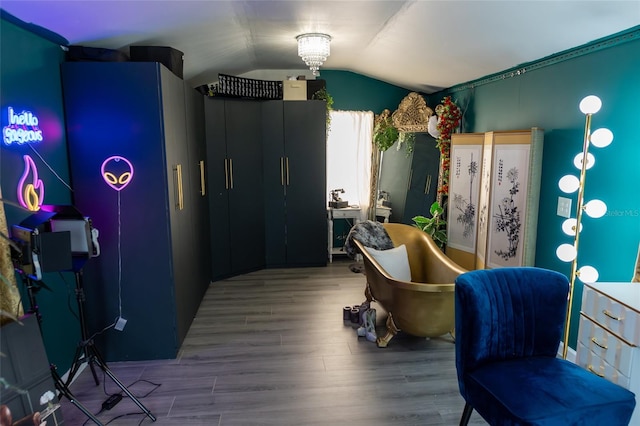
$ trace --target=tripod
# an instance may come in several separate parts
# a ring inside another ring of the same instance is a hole
[[[81,333],[81,341],[79,342],[66,382],[62,378],[53,364],[51,367],[51,372],[57,390],[96,424],[102,426],[104,425],[83,405],[79,402],[71,391],[69,386],[83,364],[88,363],[97,386],[99,382],[94,365],[98,367],[142,410],[145,415],[155,422],[156,418],[129,390],[116,376],[108,367],[93,341],[88,335],[84,308],[85,298],[83,284],[83,276],[81,268],[74,268],[75,280],[75,289]],[[35,294],[32,294],[33,280],[27,275],[22,273],[23,279],[26,283],[32,310],[34,310],[38,318],[40,318],[35,300]]]

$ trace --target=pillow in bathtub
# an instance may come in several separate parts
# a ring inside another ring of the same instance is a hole
[[[367,247],[366,249],[371,255],[384,269],[390,276],[398,280],[411,282],[411,275],[406,246],[403,244],[388,250],[378,250]]]

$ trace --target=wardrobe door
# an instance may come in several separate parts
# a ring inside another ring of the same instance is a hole
[[[233,273],[241,273],[264,267],[265,250],[264,245],[263,198],[264,186],[262,180],[262,160],[261,103],[256,101],[225,100],[226,132],[229,184],[229,212],[231,268]]]
[[[435,139],[425,133],[417,133],[416,136],[412,160],[411,175],[411,180],[408,186],[402,222],[408,224],[414,224],[412,218],[419,215],[430,217],[430,207],[436,198],[438,177],[439,157],[439,152],[436,146]]]
[[[264,185],[264,209],[265,235],[265,264],[270,267],[279,267],[286,266],[287,260],[287,255],[285,235],[286,229],[285,195],[286,181],[286,159],[284,149],[284,130],[283,126],[284,118],[283,101],[267,101],[262,104],[263,161]]]
[[[191,224],[193,240],[189,243],[193,245],[195,286],[193,292],[200,295],[200,301],[211,280],[210,267],[209,212],[208,200],[209,194],[206,178],[206,148],[204,110],[204,96],[192,88],[188,84],[184,84],[187,128],[188,170],[188,184],[190,189],[192,209]]]
[[[100,255],[89,260],[84,267],[87,325],[91,333],[110,325],[119,313],[129,321],[122,333],[111,330],[94,337],[106,361],[172,358],[177,354],[174,265],[172,210],[174,200],[172,174],[167,162],[176,160],[175,152],[167,152],[167,138],[176,123],[163,121],[165,98],[158,63],[124,62],[112,63],[71,62],[62,64],[67,137],[75,207],[92,219],[93,226],[99,230]]]
[[[165,66],[159,66],[161,81],[163,121],[165,135],[166,169],[168,178],[169,212],[171,233],[170,237],[173,263],[172,278],[174,289],[177,339],[178,347],[182,342],[191,323],[200,300],[193,290],[198,280],[194,275],[195,266],[193,262],[195,252],[191,225],[191,221],[193,209],[192,196],[188,182],[188,158],[184,91],[183,81],[172,73]]]
[[[209,239],[211,247],[211,279],[216,280],[229,276],[231,272],[231,266],[229,212],[229,205],[228,194],[229,180],[227,172],[228,164],[226,145],[225,100],[205,98],[205,120],[207,181],[209,193],[209,217],[210,221],[209,234]]]
[[[284,105],[284,135],[286,162],[286,224],[287,264],[305,266],[312,265],[326,265],[328,256],[327,249],[327,221],[326,204],[326,103],[322,101],[286,101]]]

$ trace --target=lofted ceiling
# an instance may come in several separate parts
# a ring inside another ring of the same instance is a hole
[[[296,35],[307,32],[322,32],[332,35],[331,55],[321,69],[351,71],[409,89],[427,93],[476,79],[557,53],[636,26],[640,24],[640,0],[523,1],[403,0],[356,1],[188,0],[110,0],[0,0],[0,8],[22,20],[45,28],[67,39],[70,44],[123,50],[127,54],[129,45],[169,46],[184,52],[184,76],[193,87],[216,81],[218,73],[279,80],[291,75],[310,74],[297,54]]]

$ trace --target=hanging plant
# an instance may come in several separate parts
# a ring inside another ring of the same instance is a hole
[[[416,136],[415,133],[407,132],[400,132],[398,139],[398,145],[397,150],[399,151],[404,143],[406,152],[407,157],[413,153],[415,145],[415,140]]]
[[[387,108],[376,118],[373,133],[373,140],[378,149],[383,152],[390,148],[399,138],[400,134],[397,128],[393,125],[390,112]]]
[[[330,112],[332,111],[333,107],[334,100],[332,96],[327,92],[326,88],[322,88],[314,93],[311,98],[314,100],[322,100],[326,102],[326,116],[327,134],[330,129],[331,119]]]

